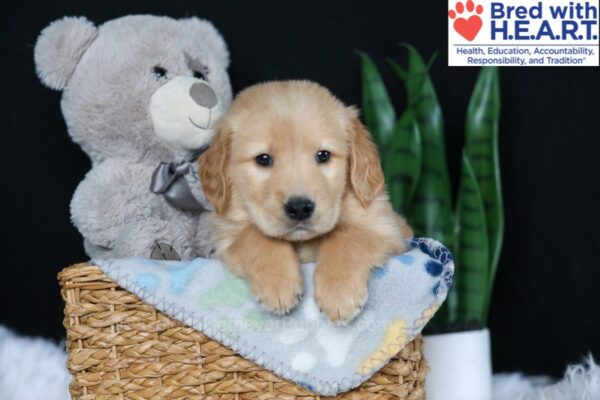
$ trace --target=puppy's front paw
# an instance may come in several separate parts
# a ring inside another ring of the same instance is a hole
[[[253,294],[266,309],[280,315],[287,314],[297,305],[301,298],[303,290],[302,280],[298,266],[286,267],[281,266],[276,272],[259,276],[252,280],[251,285]]]
[[[347,273],[338,275],[333,275],[326,272],[320,273],[318,268],[315,275],[315,300],[320,309],[333,324],[338,325],[344,325],[348,323],[358,315],[364,306],[368,298],[367,279],[358,274]]]

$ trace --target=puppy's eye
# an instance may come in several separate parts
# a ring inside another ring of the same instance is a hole
[[[255,159],[257,164],[261,166],[266,167],[270,166],[273,164],[273,160],[271,156],[268,154],[259,154]]]
[[[193,75],[195,78],[207,81],[206,73],[201,71],[198,71],[194,70],[193,73]]]
[[[325,163],[329,161],[331,156],[330,152],[325,150],[320,150],[322,151],[318,151],[315,156],[317,162],[320,163]]]
[[[167,71],[165,68],[158,66],[154,66],[152,69],[152,73],[156,79],[161,79],[166,77],[168,72]]]

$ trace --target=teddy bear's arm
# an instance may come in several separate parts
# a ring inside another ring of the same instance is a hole
[[[107,160],[94,166],[77,188],[71,204],[72,220],[86,240],[86,250],[91,258],[151,257],[157,248],[167,248],[183,259],[190,259],[198,256],[196,247],[203,243],[194,243],[195,224],[189,224],[189,218],[183,213],[174,211],[163,198],[150,192],[149,185],[152,168],[145,165],[123,162],[115,160]]]
[[[107,160],[95,165],[77,187],[71,202],[71,214],[73,222],[85,239],[95,246],[112,249],[124,226],[134,220],[152,215],[150,202],[143,201],[149,197],[148,188],[141,185],[138,171],[133,166],[114,160]]]

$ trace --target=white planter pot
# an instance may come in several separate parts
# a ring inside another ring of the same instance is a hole
[[[425,386],[427,400],[491,400],[491,389],[492,375],[489,329],[478,330],[426,336],[424,338],[424,354],[430,369]]]

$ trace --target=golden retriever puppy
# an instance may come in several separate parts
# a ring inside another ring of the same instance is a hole
[[[395,214],[384,191],[384,178],[377,151],[369,133],[361,123],[356,108],[345,106],[324,88],[309,81],[284,81],[259,84],[241,92],[217,125],[213,144],[199,159],[199,171],[205,195],[214,204],[213,237],[217,250],[216,255],[236,273],[249,281],[253,293],[264,307],[277,313],[288,313],[298,302],[304,289],[299,267],[301,262],[316,262],[315,281],[315,300],[323,313],[334,323],[346,323],[358,314],[368,298],[367,284],[371,268],[383,264],[390,256],[406,250],[405,238],[413,235],[403,219]]]

